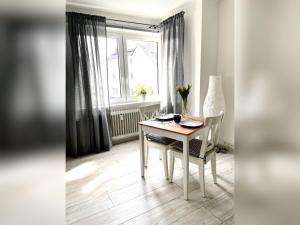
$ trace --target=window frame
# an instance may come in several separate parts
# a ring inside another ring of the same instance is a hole
[[[119,72],[120,90],[120,97],[118,98],[112,98],[109,96],[110,103],[116,103],[126,101],[126,99],[124,96],[125,92],[126,93],[125,87],[124,70],[121,68],[124,68],[124,61],[123,52],[122,39],[122,35],[117,33],[110,33],[112,34],[107,34],[107,38],[112,38],[117,40],[118,50],[118,54]],[[108,80],[109,82],[109,79]]]
[[[128,61],[127,50],[127,40],[138,41],[148,41],[157,42],[157,94],[149,95],[148,100],[158,100],[160,91],[159,81],[161,68],[160,61],[161,58],[160,53],[161,46],[160,41],[160,37],[159,33],[154,33],[138,31],[120,29],[112,28],[107,28],[107,38],[116,38],[118,42],[119,64],[120,85],[121,97],[119,98],[109,98],[111,105],[125,103],[129,103],[140,102],[140,99],[136,96],[130,96],[129,83],[130,75],[128,72]]]

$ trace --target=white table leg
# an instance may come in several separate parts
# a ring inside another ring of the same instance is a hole
[[[183,141],[183,159],[184,173],[183,177],[184,177],[183,187],[184,191],[184,199],[187,200],[188,200],[188,194],[189,176],[189,142],[187,138]]]
[[[141,172],[141,176],[144,177],[144,170],[145,160],[144,162],[145,158],[145,152],[144,137],[144,133],[142,129],[142,127],[143,126],[139,125],[139,137],[140,153],[140,162]]]

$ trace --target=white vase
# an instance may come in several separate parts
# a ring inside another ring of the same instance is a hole
[[[221,76],[210,76],[209,79],[209,85],[207,94],[204,101],[203,110],[204,117],[218,116],[222,112],[226,113],[225,112],[225,101],[222,88],[222,83]]]

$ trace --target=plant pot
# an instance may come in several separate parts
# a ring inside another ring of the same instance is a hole
[[[141,95],[141,100],[144,102],[146,98],[146,97],[145,93],[144,95]]]

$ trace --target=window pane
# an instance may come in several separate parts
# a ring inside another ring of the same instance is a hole
[[[128,67],[129,91],[129,96],[135,96],[135,90],[139,84],[144,85],[151,88],[151,94],[158,94],[158,74],[157,61],[158,61],[157,57],[157,53],[158,47],[157,42],[149,41],[139,41],[127,40],[127,45]]]
[[[114,38],[107,38],[107,58],[108,70],[109,86],[110,98],[120,98],[121,96],[120,81],[119,62],[118,39]]]

